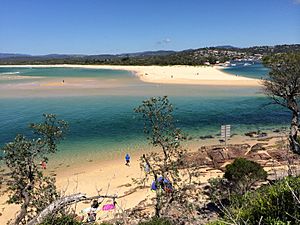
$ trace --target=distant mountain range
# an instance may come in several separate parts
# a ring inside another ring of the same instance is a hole
[[[222,49],[238,49],[240,48],[229,45],[224,45],[220,46],[216,46],[215,48]]]
[[[242,59],[260,60],[264,56],[269,54],[300,51],[300,44],[293,44],[289,45],[263,46],[257,46],[245,48],[240,48],[229,45],[225,45],[212,47],[208,47],[196,49],[189,49],[181,51],[167,51],[163,50],[155,51],[149,51],[132,53],[114,54],[85,55],[83,54],[59,54],[37,55],[20,54],[10,53],[0,53],[0,64],[5,64],[9,65],[18,64],[101,64],[124,65],[197,65],[221,63],[229,60]]]
[[[137,57],[158,56],[163,56],[178,52],[179,51],[165,50],[159,50],[157,51],[148,51],[132,53],[112,54],[101,54],[97,55],[77,54],[56,54],[36,55],[25,54],[11,53],[0,53],[0,59],[11,58],[30,58],[51,59],[57,59],[82,57],[93,58],[107,58],[130,57]],[[239,48],[229,45],[224,45],[222,46],[217,46],[214,48],[223,49],[237,49]],[[194,49],[187,49],[189,50],[183,50],[185,51],[189,51]]]
[[[6,58],[17,57],[30,57],[30,55],[22,54],[8,53],[0,53],[0,59]]]
[[[57,54],[37,55],[22,54],[14,53],[0,53],[0,59],[4,59],[13,58],[18,59],[23,58],[23,59],[27,58],[36,59],[54,59],[75,58],[83,58],[81,57],[90,58],[108,58],[129,57],[137,57],[158,56],[162,56],[171,54],[177,52],[175,51],[157,50],[159,51],[149,51],[132,53],[112,54],[103,54],[95,55],[75,54]]]

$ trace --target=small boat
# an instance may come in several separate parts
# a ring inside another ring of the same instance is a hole
[[[252,64],[249,63],[244,63],[244,66],[248,66]]]
[[[231,66],[236,66],[236,64],[234,63],[232,64],[229,65]]]

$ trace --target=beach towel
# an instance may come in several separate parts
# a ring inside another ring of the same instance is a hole
[[[107,205],[103,205],[102,210],[104,211],[108,211],[114,209],[115,209],[115,205],[113,204],[105,204]]]

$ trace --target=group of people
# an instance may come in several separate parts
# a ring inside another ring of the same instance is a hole
[[[151,186],[151,190],[155,191],[157,190],[161,190],[167,193],[172,193],[173,191],[173,187],[171,182],[166,178],[161,176],[162,177],[156,178],[158,179],[153,181]]]
[[[153,182],[151,186],[151,190],[155,190],[154,191],[158,190],[162,190],[166,192],[167,193],[172,193],[173,191],[173,187],[171,182],[166,178],[162,176],[158,178],[157,179],[157,180]],[[131,158],[129,154],[127,153],[125,156],[125,165],[130,166],[130,160]],[[146,161],[144,169],[145,173],[149,173],[150,171],[150,167]]]

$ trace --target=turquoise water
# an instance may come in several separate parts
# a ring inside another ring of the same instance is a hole
[[[22,83],[27,82],[31,82],[35,80],[35,77],[44,78],[42,79],[53,78],[59,78],[66,81],[70,78],[91,78],[112,79],[123,79],[124,77],[128,78],[129,76],[133,76],[131,72],[118,70],[99,69],[75,68],[34,68],[36,67],[30,68],[18,67],[12,68],[0,67],[0,83],[15,83],[20,82]],[[13,79],[4,79],[8,76],[17,76],[23,76],[28,78],[23,80]]]
[[[27,76],[46,75],[53,76],[64,73],[64,77],[71,77],[73,73],[77,76],[90,76],[99,77],[105,81],[113,76],[128,80],[128,89],[136,91],[120,95],[108,94],[114,90],[108,90],[107,95],[91,96],[76,96],[68,97],[64,96],[41,98],[37,97],[23,98],[19,97],[11,98],[0,98],[0,146],[14,138],[17,133],[23,133],[30,136],[30,132],[27,128],[27,123],[40,121],[42,113],[56,113],[60,118],[69,122],[70,128],[66,138],[60,146],[61,152],[71,157],[79,157],[83,154],[91,154],[106,151],[117,151],[127,149],[137,149],[145,145],[146,140],[143,134],[143,124],[133,112],[133,108],[139,105],[142,101],[150,96],[168,94],[175,107],[175,117],[178,126],[195,138],[204,135],[218,135],[221,124],[232,124],[232,133],[242,133],[248,130],[267,129],[284,126],[288,124],[290,117],[289,113],[276,107],[265,106],[268,101],[261,93],[259,89],[253,88],[197,86],[189,85],[158,85],[139,82],[129,72],[119,71],[51,68],[45,69],[34,69],[32,74],[25,69]],[[14,69],[5,69],[9,72],[17,72],[22,70]]]
[[[266,76],[269,70],[260,63],[256,63],[248,62],[250,65],[245,65],[245,62],[241,63],[242,62],[232,62],[236,64],[236,66],[234,66],[223,69],[224,72],[236,75],[249,77],[252,78],[260,79]]]

